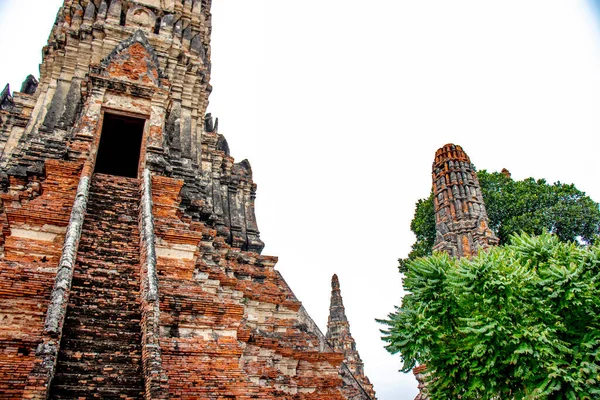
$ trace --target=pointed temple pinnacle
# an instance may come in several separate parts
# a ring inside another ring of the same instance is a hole
[[[455,257],[467,257],[477,254],[479,249],[484,249],[497,244],[499,241],[489,227],[489,222],[476,172],[468,156],[459,145],[448,144],[437,150],[432,168],[435,218],[436,222],[436,238],[434,250],[446,252]]]
[[[332,283],[331,281],[332,289],[333,290],[338,290],[340,289],[339,280],[337,274],[334,274],[332,277]]]
[[[345,314],[345,309],[343,303],[338,276],[334,273],[331,284],[332,288],[330,307],[330,312],[328,326],[328,336],[329,334],[329,326],[333,322],[343,321],[346,322],[346,325],[340,328],[347,331],[349,336],[349,325],[347,322],[347,318]]]
[[[334,273],[331,283],[332,289],[330,307],[330,314],[328,320],[326,339],[329,345],[335,350],[344,353],[344,363],[351,372],[354,377],[369,396],[373,399],[375,398],[375,393],[372,385],[364,373],[364,365],[356,348],[355,341],[350,332],[350,326],[345,311],[342,298],[338,276]]]

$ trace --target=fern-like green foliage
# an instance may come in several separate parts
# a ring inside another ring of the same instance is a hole
[[[431,400],[465,399],[600,399],[600,245],[585,246],[562,242],[556,235],[544,234],[537,237],[522,234],[511,236],[509,244],[490,249],[471,259],[453,259],[443,253],[408,261],[404,285],[407,292],[400,307],[381,322],[387,326],[382,332],[388,352],[401,354],[405,373],[418,364],[426,364],[429,372],[428,390]]]
[[[489,219],[490,227],[497,235],[501,244],[507,243],[511,235],[522,232],[538,235],[544,232],[554,233],[563,241],[579,241],[589,244],[593,243],[600,232],[600,206],[573,185],[559,183],[549,184],[543,179],[537,180],[530,178],[520,181],[516,181],[501,173],[496,172],[492,173],[483,170],[478,172],[478,176]],[[416,236],[416,240],[407,259],[400,259],[400,272],[406,272],[406,262],[416,258],[431,255],[436,235],[433,202],[433,194],[427,198],[419,200],[416,204],[414,217],[411,223],[411,229]]]

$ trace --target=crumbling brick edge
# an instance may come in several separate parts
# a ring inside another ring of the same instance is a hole
[[[53,336],[59,336],[65,316],[77,253],[80,238],[88,201],[90,184],[90,178],[87,176],[83,176],[79,183],[66,234],[61,257],[59,263],[55,283],[52,292],[45,323],[45,332]]]
[[[141,261],[142,285],[140,289],[142,309],[142,317],[141,326],[143,338],[142,359],[144,373],[145,399],[169,399],[168,378],[163,369],[160,342],[160,309],[157,268],[157,260],[155,248],[155,240],[152,195],[152,177],[151,172],[147,167],[143,173],[141,188],[140,233],[140,246],[142,250]]]
[[[152,183],[151,173],[149,169],[145,169],[143,174],[142,191],[142,238],[145,249],[145,257],[148,279],[148,288],[147,301],[158,301],[158,279],[156,267],[157,262],[155,248],[154,221],[152,211],[152,191],[151,187]]]

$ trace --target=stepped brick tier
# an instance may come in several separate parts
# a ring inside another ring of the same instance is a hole
[[[224,137],[218,133],[218,122],[206,114],[210,85],[211,0],[65,0],[43,52],[40,80],[29,75],[19,92],[12,93],[8,86],[0,93],[0,360],[0,398],[5,399],[308,399],[375,399],[359,358],[341,348],[331,335],[331,346],[275,268],[277,257],[265,256],[254,212],[255,186],[249,161],[234,162]],[[352,342],[347,326],[344,340]]]
[[[498,240],[489,227],[488,218],[476,172],[468,156],[461,147],[453,144],[447,144],[436,152],[432,170],[436,231],[437,235],[434,250],[446,252],[455,257],[468,257],[476,254],[479,249],[484,249],[498,244]]]
[[[475,256],[480,249],[484,250],[499,243],[498,239],[489,227],[489,220],[487,214],[475,168],[461,146],[451,144],[447,144],[441,148],[437,150],[432,168],[435,219],[436,223],[436,240],[433,250],[445,252],[456,258]],[[427,400],[426,382],[427,378],[426,365],[421,365],[412,370],[419,384],[420,393],[415,400]]]

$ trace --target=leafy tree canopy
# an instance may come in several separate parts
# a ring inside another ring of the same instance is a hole
[[[537,235],[547,231],[555,234],[563,241],[572,241],[579,240],[590,245],[600,233],[600,206],[573,185],[557,183],[550,185],[544,179],[538,180],[531,178],[520,181],[515,181],[503,173],[490,173],[483,170],[477,173],[488,215],[491,228],[500,240],[500,244],[506,243],[512,234],[522,232]],[[433,199],[433,193],[428,198],[419,200],[416,205],[415,215],[411,223],[411,229],[417,238],[407,259],[400,259],[400,271],[405,272],[407,262],[416,258],[431,255],[436,235]]]
[[[429,372],[428,390],[431,399],[600,399],[600,245],[585,246],[560,241],[558,236],[545,233],[537,238],[524,234],[511,236],[509,245],[495,247],[471,259],[454,259],[445,254],[437,253],[432,256],[409,261],[404,283],[407,293],[400,307],[381,322],[388,326],[382,331],[388,352],[401,354],[404,373],[419,364],[426,364]]]

